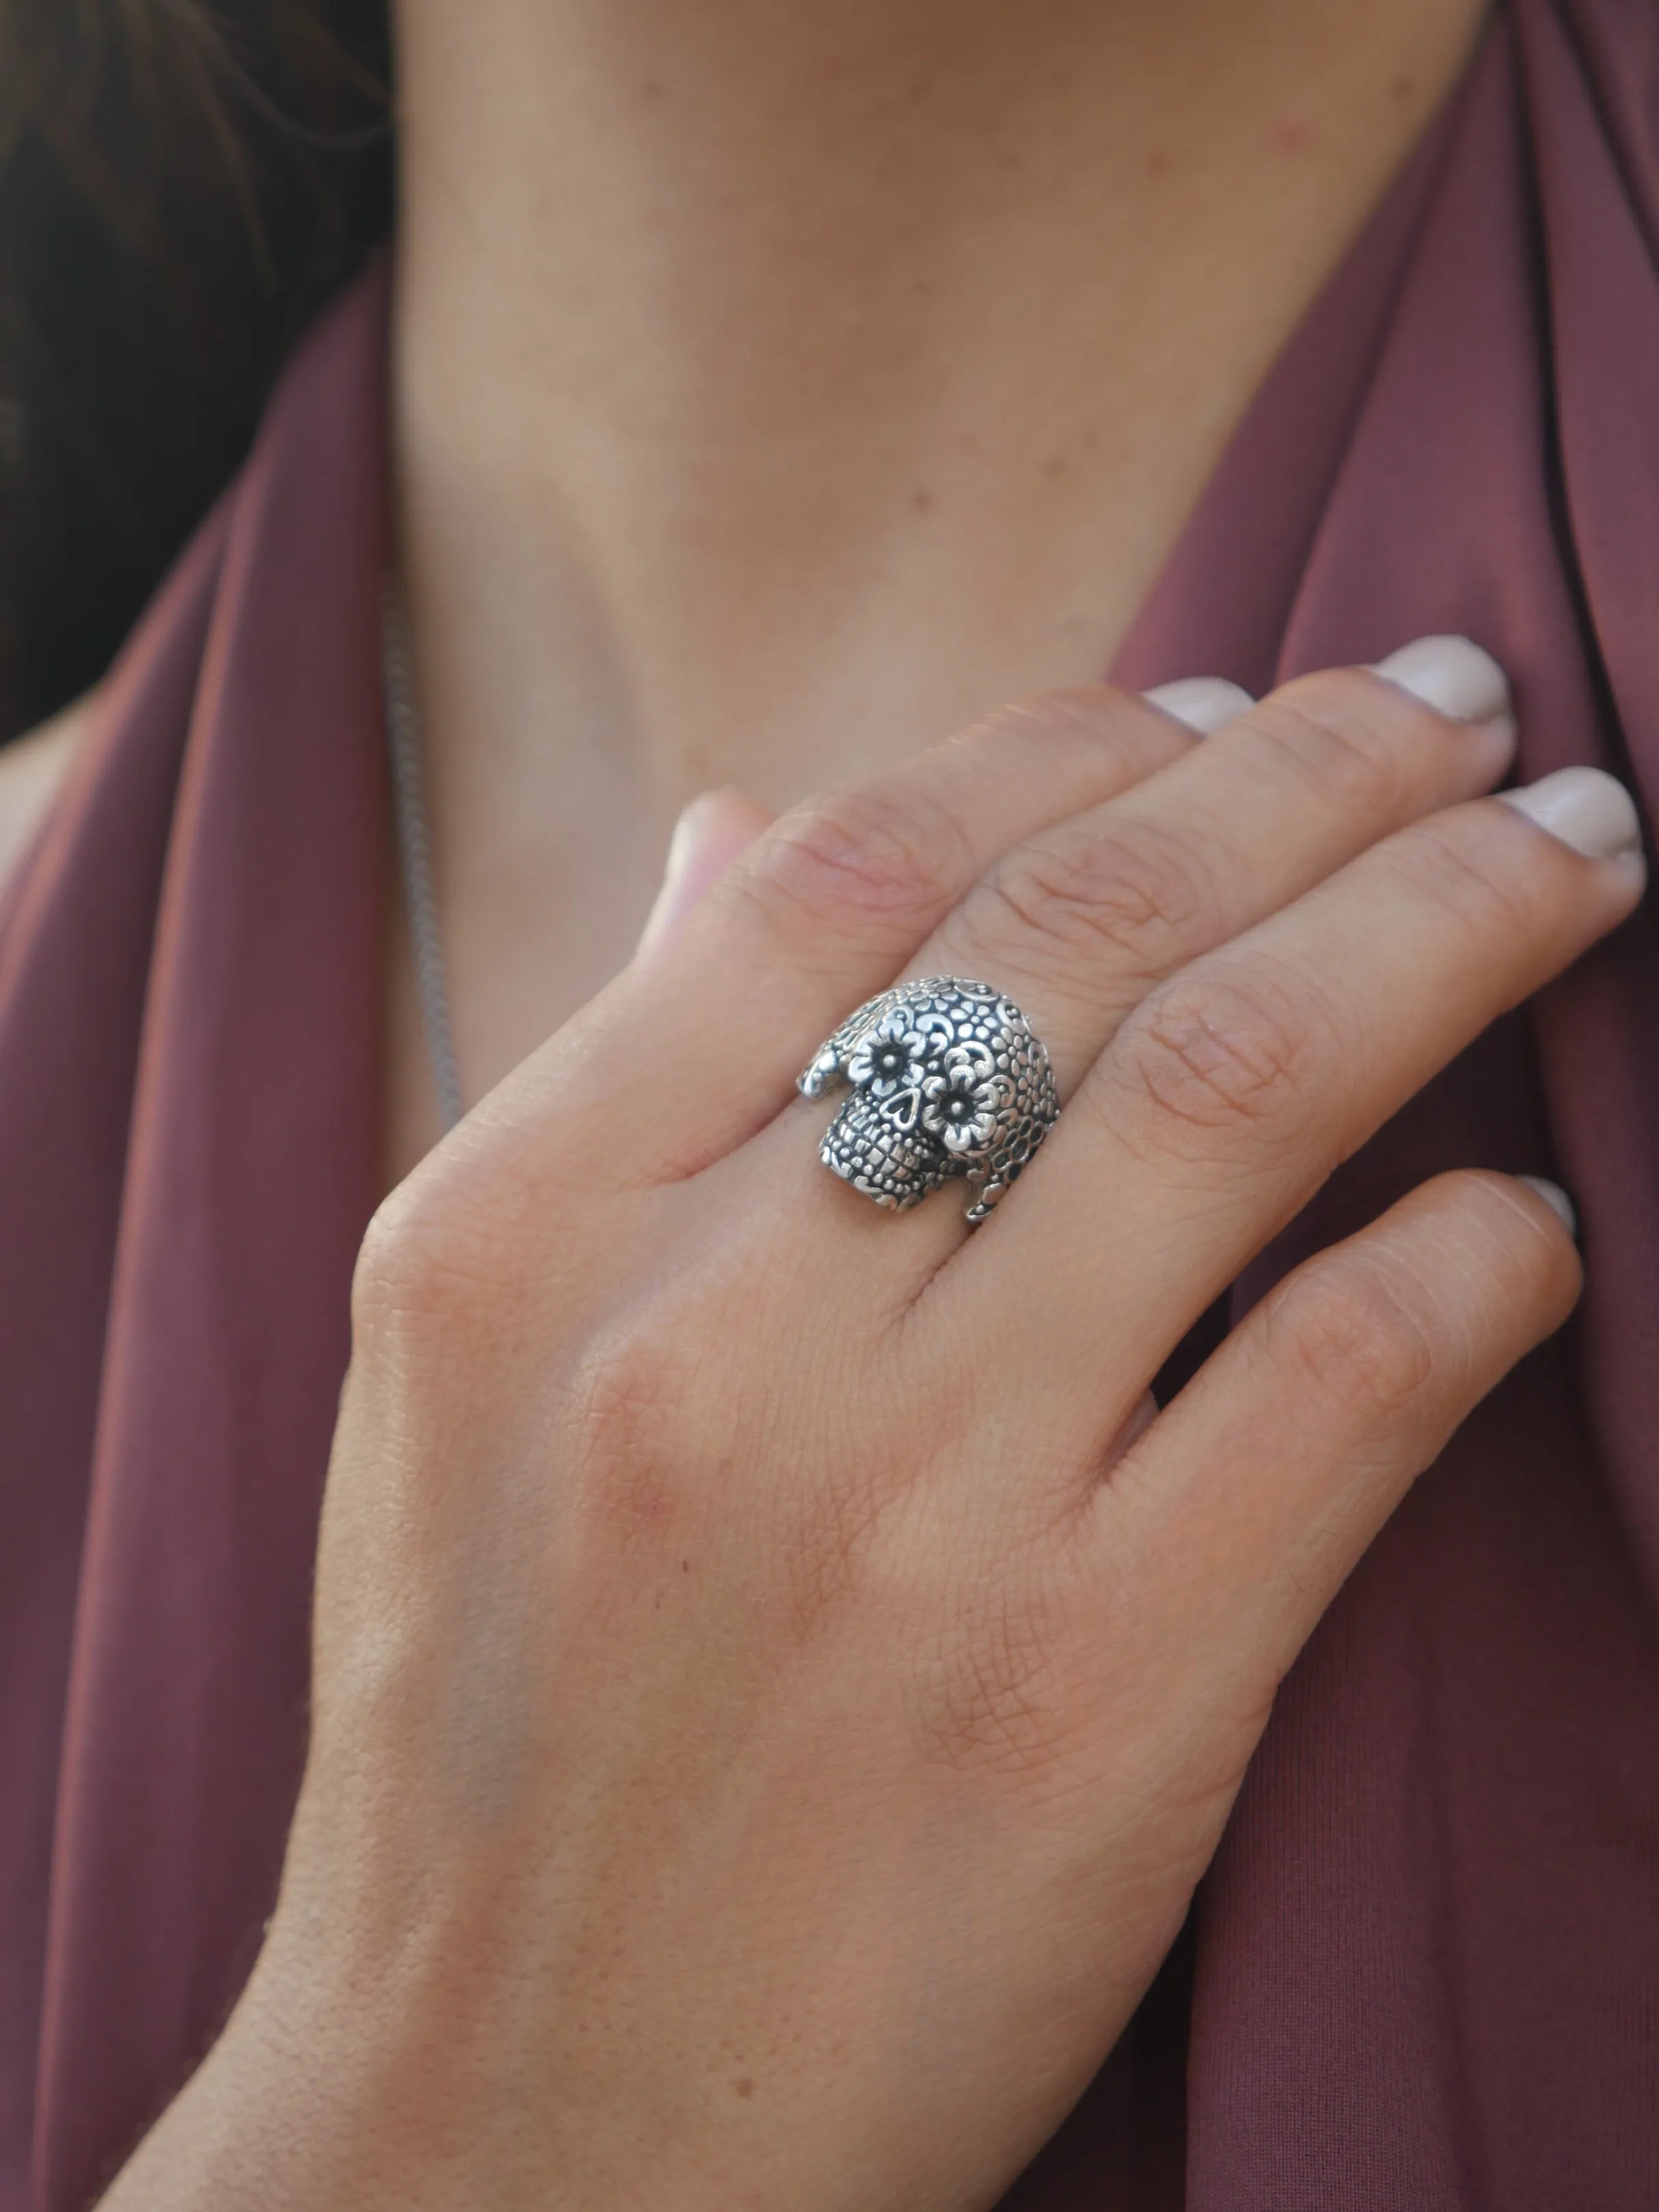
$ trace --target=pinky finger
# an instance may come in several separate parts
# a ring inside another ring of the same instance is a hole
[[[1457,1426],[1517,1361],[1564,1322],[1577,1298],[1582,1277],[1564,1194],[1532,1180],[1473,1171],[1449,1174],[1421,1187],[1364,1231],[1305,1262],[1263,1299],[1109,1474],[1097,1504],[1159,1590],[1166,1620],[1188,1619],[1217,1695],[1268,1698],[1360,1556],[1419,1474],[1433,1462]]]

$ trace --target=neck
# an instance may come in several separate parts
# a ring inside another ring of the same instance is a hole
[[[396,436],[404,550],[434,791],[441,879],[459,928],[465,870],[503,872],[516,838],[544,894],[554,861],[576,883],[578,836],[645,900],[671,813],[697,789],[734,781],[773,805],[929,740],[1024,690],[1097,678],[1261,375],[1456,73],[1477,26],[1474,0],[399,0],[404,168],[398,295]]]

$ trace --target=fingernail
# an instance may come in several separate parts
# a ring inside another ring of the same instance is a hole
[[[663,883],[665,890],[672,888],[683,874],[696,842],[701,820],[710,810],[713,794],[704,793],[694,798],[682,811],[677,818],[672,834],[665,861]]]
[[[638,951],[647,951],[658,942],[678,917],[685,902],[682,896],[683,882],[697,845],[701,819],[709,805],[712,794],[702,794],[690,801],[678,817],[671,836],[660,887],[641,933]]]
[[[1566,1192],[1554,1182],[1534,1175],[1520,1175],[1516,1179],[1529,1187],[1550,1206],[1576,1238],[1577,1232],[1577,1220],[1575,1208]]]
[[[1613,775],[1589,767],[1570,767],[1555,772],[1527,787],[1499,794],[1500,798],[1577,852],[1594,859],[1611,859],[1641,852],[1641,830],[1636,806],[1628,791]]]
[[[1419,639],[1401,647],[1375,665],[1373,671],[1444,716],[1464,721],[1486,721],[1509,714],[1511,704],[1508,680],[1496,659],[1471,641],[1460,635],[1436,635]]]
[[[651,952],[673,933],[714,884],[775,818],[770,810],[740,792],[728,787],[708,792],[693,799],[681,813],[672,833],[661,886],[642,933],[637,953]]]
[[[1202,677],[1177,680],[1152,688],[1141,694],[1147,702],[1201,735],[1212,734],[1257,703],[1246,690],[1224,678]]]

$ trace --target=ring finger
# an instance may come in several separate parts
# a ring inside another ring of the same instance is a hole
[[[1443,807],[1488,792],[1512,758],[1515,735],[1506,680],[1495,661],[1467,640],[1420,640],[1373,672],[1355,668],[1324,672],[1288,684],[1214,737],[1127,792],[1011,848],[975,886],[916,957],[910,975],[981,977],[1015,998],[1048,1047],[1062,1100],[1068,1096],[1129,1012],[1158,981],[1288,904],[1388,834]]]
[[[1492,787],[1510,757],[1515,737],[1506,683],[1495,661],[1465,639],[1422,640],[1382,664],[1381,675],[1351,668],[1297,680],[1129,790],[1011,845],[929,938],[906,969],[909,977],[953,975],[981,979],[1015,1000],[1048,1050],[1062,1103],[1134,1007],[1164,978],[1286,905],[1394,830]],[[939,1204],[912,1215],[903,1249],[927,1264],[962,1236],[961,1209]],[[768,1146],[799,1146],[799,1119],[790,1115]],[[868,1204],[848,1192],[843,1210]]]

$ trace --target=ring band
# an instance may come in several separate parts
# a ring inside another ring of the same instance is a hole
[[[895,987],[859,1008],[825,1043],[798,1082],[804,1096],[820,1097],[843,1082],[853,1089],[820,1142],[820,1158],[831,1170],[882,1207],[906,1209],[957,1176],[968,1179],[973,1195],[965,1217],[971,1224],[982,1221],[1037,1150],[1058,1115],[1058,1104],[1048,1052],[1017,1006],[989,984],[962,978],[929,978]]]

